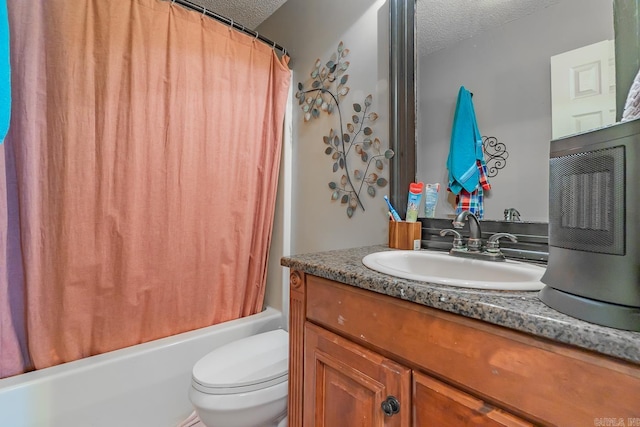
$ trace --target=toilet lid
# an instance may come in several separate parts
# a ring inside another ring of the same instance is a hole
[[[248,337],[222,346],[212,351],[197,362],[192,371],[192,385],[199,391],[210,394],[228,394],[241,393],[266,388],[286,381],[288,377],[288,333],[283,330],[276,330]]]

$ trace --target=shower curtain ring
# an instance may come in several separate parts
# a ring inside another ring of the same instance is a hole
[[[234,26],[234,22],[233,19],[230,19],[230,27],[232,30]]]
[[[203,7],[203,10],[202,17],[205,17],[206,16],[206,12],[207,12],[205,7]]]
[[[254,42],[258,40],[259,34],[257,31],[255,33]]]

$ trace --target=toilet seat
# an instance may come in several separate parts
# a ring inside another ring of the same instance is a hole
[[[288,380],[288,332],[279,329],[245,338],[222,346],[212,351],[197,362],[192,370],[192,384],[195,389],[203,393],[217,395],[244,393],[271,387]]]

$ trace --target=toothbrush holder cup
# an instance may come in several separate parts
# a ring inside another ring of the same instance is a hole
[[[408,250],[417,250],[421,249],[421,222],[389,221],[389,247],[392,248]]]

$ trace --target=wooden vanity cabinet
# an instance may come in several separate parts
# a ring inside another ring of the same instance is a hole
[[[291,276],[290,310],[289,427],[343,427],[509,426],[550,425],[571,426],[592,425],[605,418],[640,419],[640,366],[482,322],[292,270]],[[384,409],[393,412],[395,398],[399,411],[385,416]]]
[[[307,322],[305,329],[304,371],[306,375],[304,382],[303,426],[328,427],[348,426],[377,427],[443,426],[477,427],[486,426],[527,426],[531,425],[482,401],[419,372],[413,372],[413,382],[410,369],[315,325]],[[383,403],[390,405],[387,414],[382,408]]]
[[[374,427],[409,427],[411,419],[410,415],[411,373],[410,369],[352,342],[308,322],[305,327],[304,376],[304,425],[323,427],[351,426]],[[385,415],[380,405],[388,399],[396,399],[398,412],[389,416]]]
[[[494,427],[503,426],[531,426],[532,424],[520,418],[494,407],[486,402],[449,385],[416,371],[413,376],[413,387],[414,413],[413,426],[442,426],[477,427],[490,426]]]

